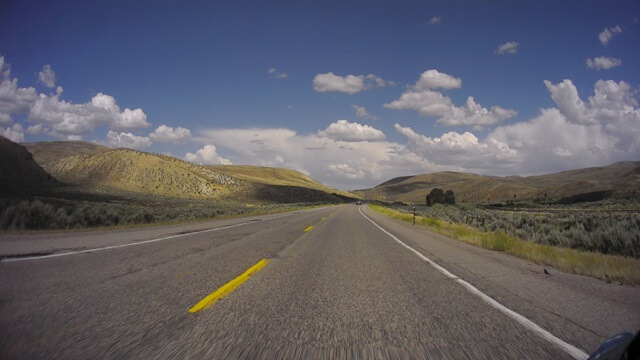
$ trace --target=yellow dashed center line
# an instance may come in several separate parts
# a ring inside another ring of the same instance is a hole
[[[189,310],[190,313],[194,313],[207,308],[211,306],[216,302],[229,294],[236,288],[247,280],[249,279],[250,275],[258,271],[266,265],[270,261],[267,259],[263,259],[257,263],[242,274],[224,285],[214,292],[210,294],[195,305],[191,308]]]
[[[311,226],[307,227],[304,231],[305,232],[307,232],[313,229],[314,227],[315,226]]]

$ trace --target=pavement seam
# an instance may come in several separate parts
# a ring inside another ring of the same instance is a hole
[[[358,210],[365,218],[397,242],[409,250],[447,277],[456,281],[470,292],[477,296],[490,305],[518,322],[526,328],[536,333],[546,340],[557,346],[574,358],[582,360],[590,357],[585,352],[558,338],[549,332],[525,317],[501,304],[489,296],[485,294],[469,283],[453,274],[418,251],[407,245],[375,222],[363,213],[360,206]]]

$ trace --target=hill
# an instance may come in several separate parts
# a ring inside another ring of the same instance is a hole
[[[30,192],[38,192],[60,184],[42,168],[33,158],[32,154],[24,147],[0,136],[0,192],[7,194],[14,194],[18,191],[22,192],[26,191]]]
[[[120,190],[148,194],[175,197],[204,197],[215,198],[229,195],[234,188],[241,187],[245,183],[235,179],[186,161],[163,155],[142,152],[129,149],[119,148],[92,155],[81,155],[66,157],[46,165],[45,169],[58,180],[69,184]]]
[[[102,153],[106,151],[112,150],[111,148],[93,143],[81,141],[53,141],[49,142],[44,142],[24,143],[20,144],[23,146],[32,154],[35,161],[42,166],[55,162],[67,157],[79,155],[92,155]]]
[[[412,176],[405,176],[392,179],[373,188],[356,191],[360,195],[372,200],[397,201],[412,203],[423,203],[427,194],[434,188],[440,188],[454,191],[458,202],[499,202],[513,199],[515,194],[516,199],[539,199],[543,198],[554,199],[564,198],[586,194],[602,192],[610,193],[640,190],[640,162],[627,161],[615,163],[607,166],[580,169],[551,174],[526,177],[515,176],[505,177],[495,177],[464,173],[448,172],[442,172]]]
[[[328,193],[331,193],[347,197],[354,197],[353,194],[331,188],[314,180],[308,176],[298,171],[290,169],[284,168],[267,167],[244,165],[214,165],[206,167],[232,177],[253,183],[280,186],[297,187],[313,189]]]
[[[249,203],[256,202],[275,202],[282,203],[305,202],[341,202],[354,195],[330,188],[294,170],[251,166],[202,166],[169,156],[122,148],[112,149],[90,143],[80,142],[45,142],[26,145],[40,155],[36,158],[44,165],[44,169],[61,182],[90,191],[98,190],[103,193],[116,192],[125,192],[142,195],[202,199],[230,199]]]

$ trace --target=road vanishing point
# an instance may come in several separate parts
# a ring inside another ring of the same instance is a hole
[[[364,206],[340,205],[286,213],[147,228],[44,234],[2,234],[0,244],[0,359],[103,359],[198,358],[221,359],[379,358],[402,359],[584,359],[604,341],[619,332],[640,330],[640,289],[548,269],[551,276],[545,274],[542,266],[498,252],[481,249],[381,215]]]

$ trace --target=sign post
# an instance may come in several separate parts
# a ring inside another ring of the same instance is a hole
[[[417,207],[413,206],[413,225],[415,225],[416,213],[416,208]]]

